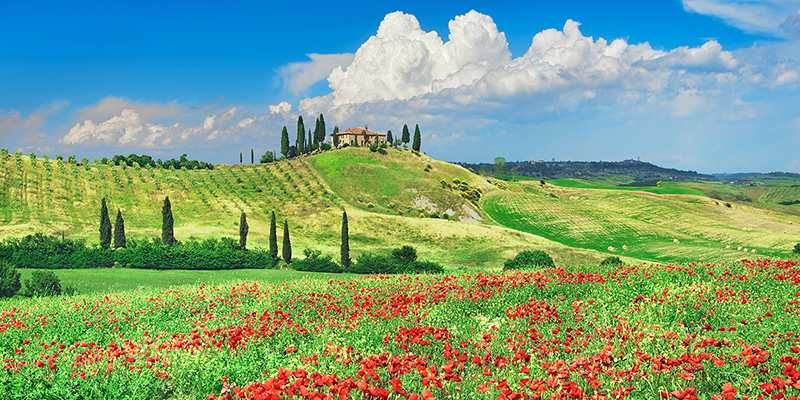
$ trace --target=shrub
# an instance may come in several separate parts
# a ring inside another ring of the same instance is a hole
[[[797,243],[794,248],[794,253],[799,254],[800,254],[800,243]]]
[[[622,265],[623,263],[621,259],[619,257],[615,256],[611,256],[606,258],[601,262],[601,265],[610,266],[618,265]]]
[[[20,273],[16,271],[12,264],[2,260],[0,260],[0,297],[13,297],[18,292],[21,287],[20,278]]]
[[[398,261],[403,265],[407,265],[417,260],[417,252],[415,248],[409,245],[405,245],[399,248],[392,250],[391,254],[392,258]]]
[[[428,274],[441,273],[445,272],[443,266],[437,263],[430,261],[415,261],[409,265],[404,272],[407,273],[423,273]]]
[[[292,268],[298,271],[321,272],[338,273],[342,272],[342,268],[332,260],[332,256],[329,255],[321,256],[321,251],[318,250],[304,249],[305,259],[295,260],[291,263]]]
[[[515,270],[540,267],[555,267],[553,260],[547,253],[541,250],[536,250],[532,251],[526,250],[519,253],[512,259],[507,260],[504,264],[503,270]]]
[[[358,257],[355,263],[351,265],[350,269],[346,272],[361,274],[393,274],[398,272],[399,266],[394,259],[384,256],[365,253]]]
[[[25,281],[26,294],[29,296],[56,296],[61,295],[62,291],[60,280],[51,270],[38,270],[32,272],[32,279]]]

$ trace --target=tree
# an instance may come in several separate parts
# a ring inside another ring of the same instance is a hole
[[[495,178],[501,180],[506,179],[506,175],[507,167],[504,157],[497,157],[494,159],[495,167]]]
[[[118,208],[114,229],[114,248],[126,248],[127,246],[125,231],[124,222],[123,218],[119,209]]]
[[[162,241],[164,245],[171,246],[176,243],[173,230],[174,221],[171,208],[171,204],[168,195],[164,200],[162,208]]]
[[[278,252],[277,245],[276,224],[276,220],[274,210],[271,214],[270,228],[269,245],[269,253],[272,258],[277,259]]]
[[[794,248],[794,253],[799,254],[800,254],[800,243],[797,243]]]
[[[246,214],[243,211],[241,214],[239,226],[239,245],[242,250],[246,250],[247,235],[249,231],[249,226],[247,222]]]
[[[251,164],[254,164],[254,151],[251,147]]]
[[[243,162],[243,156],[241,151],[240,153],[240,164],[244,163]]]
[[[20,279],[21,275],[14,267],[12,264],[5,261],[0,261],[0,297],[13,297],[18,292],[21,287]]]
[[[362,143],[365,147],[368,143],[368,137],[367,132],[366,130],[362,130],[363,139],[363,143]]]
[[[284,221],[283,238],[282,257],[286,263],[286,264],[290,264],[292,258],[290,238],[289,236],[288,221]]]
[[[25,280],[25,285],[27,293],[31,296],[56,296],[61,294],[62,290],[60,280],[52,271],[46,270],[35,270],[31,275],[31,280]]]
[[[341,243],[341,264],[343,269],[346,270],[351,266],[351,260],[349,254],[349,234],[347,217],[346,212],[343,212],[342,224]]]
[[[338,126],[335,126],[333,130],[332,135],[333,147],[335,148],[339,146],[339,137],[337,134],[339,133],[339,129]]]
[[[106,200],[104,197],[101,202],[100,241],[101,247],[105,248],[109,248],[112,240],[112,229],[109,216]]]
[[[274,152],[268,150],[265,154],[261,156],[260,163],[270,163],[274,161],[275,157]]]
[[[386,142],[390,145],[392,145],[394,141],[391,130],[388,130],[387,133]]]
[[[284,157],[288,158],[288,156],[290,149],[290,145],[288,133],[286,126],[284,126],[281,133],[281,153]]]
[[[315,118],[315,128],[313,132],[312,139],[309,141],[312,141],[314,145],[318,145],[319,141],[318,141],[320,125],[319,120],[319,118]]]
[[[302,116],[299,115],[297,125],[297,134],[296,143],[299,156],[300,155],[305,153],[305,129]]]
[[[517,167],[513,167],[510,171],[511,175],[511,179],[512,181],[516,181],[517,171]]]
[[[326,133],[326,128],[324,118],[322,112],[319,117],[319,123],[318,133],[317,131],[318,136],[316,139],[317,144],[318,143],[322,143],[325,141]]]
[[[415,126],[415,130],[412,148],[413,150],[418,151],[420,150],[421,142],[421,136],[418,124]]]
[[[402,132],[402,141],[405,145],[406,144],[410,142],[410,134],[408,128],[409,127],[405,124],[404,124]]]

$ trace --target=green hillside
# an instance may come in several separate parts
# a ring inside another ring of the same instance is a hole
[[[294,254],[302,254],[303,248],[314,248],[337,257],[339,251],[341,211],[348,210],[352,257],[367,252],[386,253],[389,249],[409,243],[418,249],[420,257],[443,263],[449,268],[497,269],[506,260],[525,248],[547,248],[557,262],[564,264],[598,263],[604,255],[591,250],[577,249],[525,233],[487,224],[458,222],[458,217],[481,218],[481,213],[455,191],[441,186],[440,179],[460,177],[488,189],[488,184],[461,168],[406,151],[393,150],[385,157],[363,148],[340,150],[306,158],[269,164],[218,166],[213,170],[177,170],[127,167],[93,164],[81,165],[37,159],[34,165],[27,156],[9,156],[0,162],[0,236],[22,236],[38,232],[49,234],[63,232],[67,237],[84,239],[97,244],[100,203],[103,197],[107,198],[112,212],[119,208],[124,213],[127,238],[160,237],[161,221],[160,209],[164,196],[170,196],[175,220],[175,234],[177,239],[236,237],[240,212],[247,212],[250,227],[248,246],[268,247],[269,212],[275,211],[279,221],[288,220]],[[420,218],[420,210],[434,206],[441,212],[454,207],[453,219]],[[398,185],[391,184],[399,175],[407,180]],[[414,206],[414,198],[423,198],[421,207]],[[397,210],[404,207],[411,210],[400,216]],[[396,209],[389,209],[386,200],[396,203]],[[364,160],[373,160],[373,164],[359,165]],[[376,184],[383,185],[384,190],[373,190]],[[431,173],[423,171],[429,163]],[[342,191],[341,197],[332,187]],[[382,178],[370,178],[373,173]]]

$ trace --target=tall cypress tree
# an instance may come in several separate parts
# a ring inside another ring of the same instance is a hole
[[[308,131],[308,142],[305,149],[306,151],[306,153],[310,153],[312,151],[313,147],[312,148],[313,142],[313,137],[314,137],[310,129]]]
[[[342,224],[341,241],[341,263],[342,267],[345,271],[349,268],[351,264],[351,260],[349,254],[349,234],[347,217],[346,212],[343,212]]]
[[[288,158],[289,153],[290,149],[290,145],[288,133],[286,126],[284,126],[281,133],[281,153],[284,157]]]
[[[173,227],[174,221],[171,208],[171,204],[168,196],[166,196],[162,208],[162,240],[163,244],[169,246],[174,245],[176,241],[174,237]]]
[[[274,210],[271,214],[270,228],[269,245],[269,253],[272,258],[277,259],[278,252],[277,245],[276,224],[276,220]]]
[[[421,136],[418,124],[415,126],[415,130],[412,148],[413,150],[418,151],[420,150],[421,142]]]
[[[324,118],[322,112],[319,117],[319,125],[317,143],[323,143],[325,139],[326,133],[326,128]]]
[[[391,146],[394,140],[392,135],[392,131],[390,130],[388,130],[387,133],[386,142]]]
[[[289,236],[288,221],[284,221],[283,238],[282,257],[288,265],[291,261],[292,256],[291,251],[291,245]]]
[[[254,164],[254,151],[251,147],[251,164]]]
[[[316,118],[315,123],[315,128],[313,132],[312,139],[313,137],[312,142],[316,145],[318,145],[319,141],[318,141],[320,125],[319,120],[320,119]]]
[[[111,225],[106,201],[105,196],[101,202],[101,214],[100,229],[100,243],[101,247],[105,248],[109,248],[112,240],[112,229]]]
[[[339,133],[339,129],[338,126],[334,126],[333,132],[332,133],[332,137],[333,147],[335,148],[339,146],[339,137],[337,134]]]
[[[240,154],[240,165],[243,161],[243,156],[241,151]]]
[[[247,237],[249,230],[249,226],[247,222],[246,214],[243,211],[241,214],[239,226],[239,244],[241,250],[246,250]]]
[[[410,134],[408,128],[406,124],[404,124],[403,127],[402,133],[402,137],[401,139],[403,143],[408,144],[410,141]]]
[[[120,210],[118,209],[116,220],[114,227],[114,249],[127,247],[125,232],[124,221]]]
[[[297,125],[297,137],[296,141],[297,145],[297,151],[298,155],[305,153],[304,149],[306,140],[305,139],[305,129],[302,116],[299,115]]]

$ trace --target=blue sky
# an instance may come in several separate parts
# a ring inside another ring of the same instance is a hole
[[[308,2],[288,4],[253,2],[141,2],[134,4],[99,2],[19,2],[5,5],[0,18],[0,146],[26,153],[74,155],[91,159],[134,153],[170,159],[182,155],[216,163],[237,163],[239,152],[278,150],[280,128],[285,125],[293,132],[299,114],[312,126],[314,117],[323,112],[329,129],[369,125],[370,129],[399,131],[403,124],[420,124],[424,151],[436,158],[451,161],[488,162],[500,155],[508,160],[620,160],[637,157],[664,166],[703,172],[800,171],[800,0],[658,0],[654,1],[491,2]]]

